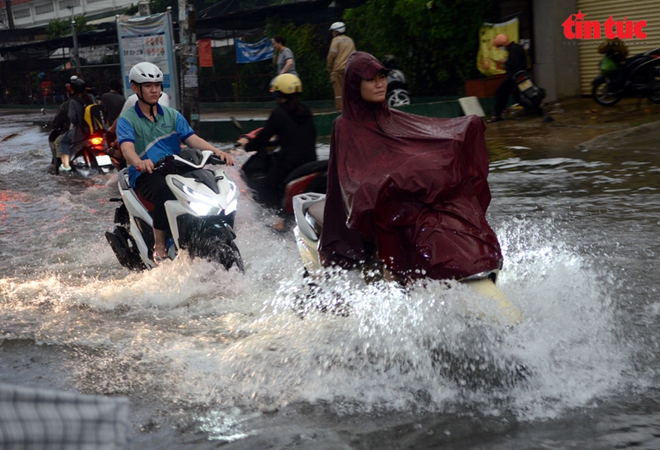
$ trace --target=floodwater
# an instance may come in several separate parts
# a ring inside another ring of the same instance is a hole
[[[660,150],[656,140],[628,148],[581,149],[552,147],[549,141],[532,146],[512,138],[490,138],[492,202],[488,214],[506,255],[499,286],[522,311],[523,323],[511,328],[471,317],[474,300],[461,286],[424,282],[404,289],[386,283],[368,284],[350,275],[333,274],[316,300],[306,298],[302,271],[292,234],[278,234],[265,227],[272,218],[243,195],[236,216],[237,243],[246,263],[246,272],[226,271],[211,263],[181,257],[150,272],[130,272],[119,265],[103,234],[112,228],[117,175],[106,175],[87,180],[47,175],[49,155],[45,133],[32,123],[38,116],[0,116],[0,382],[128,398],[131,404],[131,449],[514,449],[565,448],[569,449],[660,448],[659,360],[660,268]],[[339,297],[352,305],[348,316],[320,312],[311,302],[331,302]],[[228,171],[238,181],[236,168]],[[295,310],[308,310],[302,318]]]

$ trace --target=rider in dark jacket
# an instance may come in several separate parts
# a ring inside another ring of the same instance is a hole
[[[58,165],[58,158],[60,155],[60,143],[63,136],[70,128],[70,121],[68,117],[68,112],[70,97],[73,93],[69,82],[65,87],[68,97],[60,106],[50,124],[52,130],[49,136],[49,145],[52,153],[51,168],[48,170],[52,173],[56,173]]]
[[[242,170],[250,186],[257,191],[258,201],[280,213],[282,208],[282,198],[284,190],[284,180],[293,170],[306,163],[316,161],[316,130],[311,111],[299,101],[299,94],[303,88],[299,78],[292,74],[282,74],[273,79],[272,90],[278,104],[269,117],[264,128],[252,139],[242,137],[238,141],[246,151],[258,151],[243,165]],[[268,154],[267,147],[272,136],[278,136],[280,151],[273,155]]]
[[[508,52],[508,57],[506,60],[497,62],[499,67],[503,67],[506,71],[505,78],[496,91],[495,98],[495,109],[494,114],[487,122],[491,123],[497,121],[502,120],[502,114],[506,106],[509,96],[516,87],[516,81],[514,76],[517,72],[527,69],[527,58],[523,47],[514,42],[510,41],[506,34],[500,34],[495,37],[492,46],[502,48]]]
[[[84,107],[95,102],[93,98],[87,91],[85,81],[79,77],[70,82],[73,91],[73,95],[69,101],[68,116],[72,128],[62,137],[60,149],[62,156],[62,164],[59,168],[59,172],[67,172],[71,171],[70,160],[75,154],[84,144],[88,136],[88,132],[85,128],[84,123]]]

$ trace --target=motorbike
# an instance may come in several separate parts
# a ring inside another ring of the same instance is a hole
[[[235,240],[234,222],[239,192],[237,187],[224,170],[212,170],[204,167],[208,164],[225,164],[213,152],[186,148],[176,155],[169,156],[156,163],[153,171],[165,175],[167,185],[177,198],[164,203],[170,230],[167,246],[168,257],[173,260],[180,251],[187,250],[190,256],[204,258],[220,263],[228,270],[234,266],[243,273],[244,264]],[[152,227],[153,221],[151,214],[154,205],[142,198],[130,187],[127,168],[119,172],[118,188],[121,197],[109,200],[122,203],[115,211],[114,223],[119,224],[104,234],[121,265],[131,270],[139,271],[153,268],[157,265],[153,257],[154,236]]]
[[[608,70],[603,73],[603,67],[601,63],[601,74],[592,81],[592,96],[597,103],[604,106],[612,106],[625,97],[646,97],[654,103],[660,104],[660,48],[657,48],[625,59],[624,63],[616,65],[612,71]]]
[[[386,55],[382,60],[383,65],[389,70],[387,77],[387,86],[386,99],[389,107],[397,107],[411,104],[411,100],[408,91],[408,87],[405,75],[398,67],[396,60],[393,55]]]
[[[325,194],[310,193],[296,195],[293,199],[293,206],[296,224],[294,234],[299,252],[305,268],[305,275],[308,276],[320,273],[321,267],[318,248],[319,242],[323,227],[323,216],[325,201]],[[518,309],[497,286],[496,283],[500,270],[492,270],[487,272],[475,274],[457,281],[467,286],[483,298],[486,306],[482,315],[498,323],[515,324],[521,322],[521,314]]]
[[[403,72],[397,69],[391,69],[387,75],[387,91],[386,96],[387,102],[390,107],[397,107],[411,104],[411,100],[407,88],[407,84],[405,76]]]
[[[88,136],[84,145],[71,157],[70,164],[72,171],[80,175],[85,178],[100,174],[106,174],[112,171],[115,167],[117,163],[108,153],[108,146],[106,137],[104,133],[100,132]],[[56,155],[54,145],[54,139],[49,139],[49,143],[53,156],[53,163],[56,173],[59,173],[59,167],[61,163],[61,158]],[[54,130],[50,133],[55,133],[60,130]]]
[[[514,73],[514,81],[515,79],[517,89],[514,90],[514,97],[519,104],[523,106],[524,109],[530,111],[543,112],[540,110],[542,102],[546,95],[546,93],[544,89],[537,86],[534,82],[530,74],[524,70]]]
[[[70,163],[72,170],[85,178],[99,174],[107,174],[118,166],[118,160],[110,156],[111,153],[105,131],[99,131],[88,136],[84,144],[72,157]],[[51,164],[53,165],[55,174],[59,173],[58,169],[61,163],[61,158],[57,156],[55,145],[56,138],[63,133],[61,129],[57,128],[50,131],[48,139],[49,145],[52,155],[52,159]],[[44,109],[41,109],[42,116],[46,114]],[[44,128],[50,127],[47,123]]]
[[[296,195],[308,192],[326,193],[328,160],[319,160],[306,163],[300,166],[287,175],[284,181],[284,190],[282,204],[284,212],[289,215],[293,214],[293,199]],[[264,169],[267,165],[263,158],[269,158],[276,154],[279,144],[278,139],[273,139],[268,143],[268,148],[250,157],[241,168],[241,175],[244,180],[250,189],[257,191],[260,184],[266,175],[266,170]],[[261,127],[240,136],[250,139],[254,138],[263,127]]]

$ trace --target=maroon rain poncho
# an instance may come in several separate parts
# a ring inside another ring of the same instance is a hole
[[[335,264],[350,269],[376,255],[395,274],[403,278],[459,279],[481,272],[501,268],[502,255],[497,237],[486,221],[485,214],[491,198],[487,182],[488,158],[484,136],[485,126],[477,116],[443,119],[423,117],[388,108],[386,103],[368,103],[362,99],[360,89],[361,79],[371,79],[384,68],[376,58],[365,52],[355,52],[349,59],[345,71],[342,115],[335,120],[331,140],[328,175],[328,186],[320,248],[321,259],[326,266]]]

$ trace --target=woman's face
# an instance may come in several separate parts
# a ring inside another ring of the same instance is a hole
[[[379,103],[385,101],[387,89],[387,78],[385,73],[379,72],[374,78],[361,80],[361,96],[366,102],[373,103]]]

